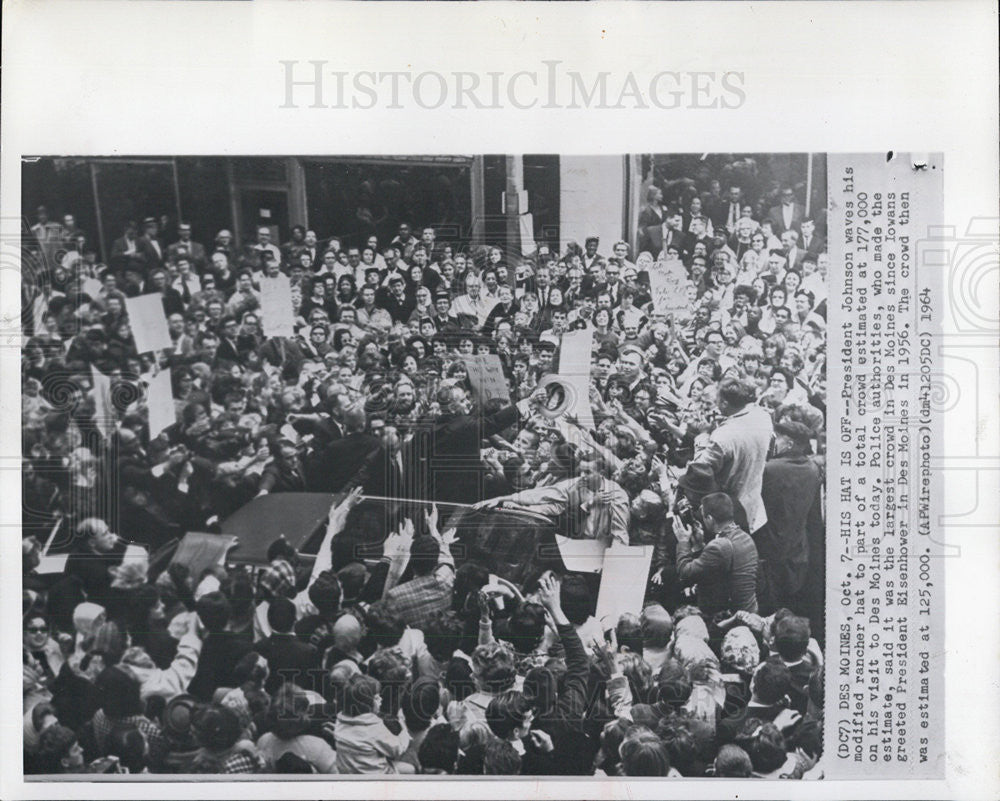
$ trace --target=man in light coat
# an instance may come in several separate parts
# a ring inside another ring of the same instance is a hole
[[[709,465],[721,490],[739,501],[746,511],[751,533],[755,533],[767,523],[767,516],[761,494],[761,490],[765,464],[773,440],[773,424],[770,414],[762,407],[754,404],[755,392],[750,383],[733,377],[722,381],[719,387],[717,405],[724,419],[697,449],[693,461]]]

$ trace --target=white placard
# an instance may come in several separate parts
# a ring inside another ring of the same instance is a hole
[[[147,405],[149,417],[149,435],[152,440],[166,429],[177,422],[176,409],[172,393],[171,375],[169,370],[161,370],[158,374],[147,382]]]
[[[596,619],[603,622],[607,621],[614,625],[623,613],[637,614],[641,611],[646,589],[646,582],[653,554],[653,548],[645,546],[623,546],[617,545],[605,551],[602,574],[595,615]]]
[[[573,539],[556,534],[555,539],[564,565],[568,571],[596,573],[601,572],[607,547],[602,540],[584,539]]]
[[[268,337],[290,337],[294,335],[294,318],[290,285],[287,280],[265,278],[260,281],[260,290],[262,325],[264,335]]]
[[[137,352],[141,354],[173,347],[162,302],[162,296],[156,293],[126,298],[126,308],[132,333],[135,341]]]

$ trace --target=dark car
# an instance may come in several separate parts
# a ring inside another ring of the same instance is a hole
[[[555,541],[556,525],[550,518],[530,511],[509,509],[476,510],[469,506],[438,503],[441,530],[456,527],[458,536],[452,551],[458,565],[473,559],[491,572],[518,584],[548,569],[564,570]],[[266,565],[268,546],[281,535],[306,558],[315,555],[324,537],[329,510],[337,496],[320,493],[281,493],[256,497],[222,523],[222,535],[236,537],[236,543],[226,558],[227,564]],[[382,556],[382,543],[404,518],[412,520],[419,535],[424,529],[424,515],[431,503],[366,497],[349,515],[344,531],[337,538],[333,564],[351,561],[376,561]]]

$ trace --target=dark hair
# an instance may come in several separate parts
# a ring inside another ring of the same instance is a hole
[[[309,599],[316,607],[319,613],[326,617],[333,617],[337,612],[340,606],[341,592],[340,582],[336,574],[331,570],[327,570],[320,573],[309,587],[308,592]]]
[[[755,389],[751,383],[735,378],[726,378],[720,382],[718,390],[718,397],[731,406],[741,408],[754,400],[755,394]]]
[[[474,595],[489,582],[489,570],[483,565],[477,562],[469,561],[458,566],[453,587],[453,609],[459,611],[463,608],[467,599],[470,594]]]
[[[461,701],[476,692],[476,687],[471,666],[467,660],[460,657],[452,657],[445,668],[444,679],[444,684],[453,700]]]
[[[675,714],[661,720],[657,728],[657,734],[661,739],[670,759],[670,764],[684,776],[693,776],[698,775],[697,767],[699,760],[699,747],[687,719]]]
[[[464,627],[462,621],[454,611],[442,611],[431,616],[423,627],[425,643],[428,651],[437,662],[444,662],[449,660],[460,645],[464,635]]]
[[[726,523],[734,520],[735,510],[734,504],[730,496],[725,493],[720,492],[716,492],[705,496],[701,503],[703,515],[710,515],[713,519],[719,523]]]
[[[204,706],[195,712],[193,723],[196,739],[201,746],[210,751],[220,752],[232,747],[240,739],[242,728],[237,713],[228,707],[213,704]]]
[[[266,671],[261,664],[262,655],[255,651],[250,651],[240,658],[233,669],[233,679],[238,686],[251,682],[258,684],[266,676]]]
[[[797,749],[802,749],[805,753],[817,757],[821,756],[824,750],[823,735],[823,719],[809,719],[805,720],[796,728],[789,745]]]
[[[662,666],[656,679],[658,704],[678,708],[684,704],[690,696],[693,686],[687,670],[681,662],[672,658],[665,661]]]
[[[77,741],[77,736],[73,730],[60,724],[56,723],[43,730],[39,737],[37,757],[37,766],[42,773],[58,773],[63,771],[62,760],[68,756],[72,747]]]
[[[753,677],[752,684],[753,693],[762,704],[772,705],[779,703],[792,690],[792,678],[789,668],[782,662],[771,659],[764,662],[760,665]]]
[[[526,714],[530,706],[525,696],[521,691],[509,690],[491,699],[486,711],[486,721],[493,734],[506,741],[523,723]]]
[[[518,653],[529,654],[538,646],[544,636],[546,624],[545,609],[537,603],[524,603],[511,615],[508,625],[509,634],[508,639]]]
[[[807,651],[811,633],[808,619],[794,615],[790,615],[775,621],[774,628],[773,647],[785,661],[793,661],[802,658]]]
[[[104,669],[96,678],[95,687],[98,707],[103,710],[106,717],[113,721],[129,716],[143,714],[144,708],[140,693],[140,683],[129,670],[116,666],[112,666]]]
[[[656,776],[663,777],[667,775],[670,769],[670,760],[667,751],[659,737],[644,727],[636,726],[628,732],[619,749],[624,775],[629,776]]]
[[[527,700],[540,715],[552,710],[556,705],[558,689],[558,679],[550,668],[542,666],[531,668],[525,677],[523,685],[523,691]]]
[[[438,565],[440,552],[440,545],[436,539],[428,535],[423,535],[416,538],[411,546],[409,564],[416,576],[428,576]]]
[[[384,647],[391,647],[398,644],[405,630],[405,624],[397,617],[392,614],[385,602],[375,602],[367,611],[364,622],[370,639],[377,645]]]
[[[196,603],[196,612],[206,630],[211,633],[217,633],[223,631],[230,620],[231,610],[229,600],[222,592],[214,591],[201,596]]]
[[[267,615],[268,624],[274,632],[285,634],[291,632],[294,627],[296,620],[296,608],[294,603],[290,599],[283,597],[277,597],[270,600]]]
[[[755,718],[750,718],[744,723],[736,737],[736,744],[742,748],[749,756],[754,770],[759,773],[769,773],[781,767],[787,758],[784,739],[779,729],[772,723]]]
[[[145,736],[135,724],[118,724],[113,727],[109,735],[107,745],[107,751],[109,755],[118,757],[122,765],[128,769],[131,774],[140,774],[145,766],[147,745]]]
[[[429,677],[420,677],[404,691],[401,704],[404,720],[408,729],[411,733],[427,730],[440,705],[440,688],[436,680]]]
[[[714,762],[714,776],[726,778],[750,778],[753,768],[750,757],[743,749],[736,745],[726,744],[721,747]]]
[[[521,767],[521,757],[511,744],[505,741],[493,741],[486,745],[483,763],[483,774],[488,775],[519,775]]]
[[[631,613],[621,614],[615,629],[615,635],[620,648],[626,648],[634,653],[641,654],[643,649],[643,636],[641,620]]]
[[[585,622],[592,613],[594,608],[595,599],[583,577],[577,576],[568,576],[563,580],[560,590],[560,600],[563,611],[569,621],[575,625],[580,625]]]
[[[423,771],[433,770],[451,774],[455,772],[459,749],[459,735],[450,724],[442,723],[431,727],[427,732],[418,750],[418,759]]]

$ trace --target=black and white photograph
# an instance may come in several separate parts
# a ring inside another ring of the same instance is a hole
[[[995,799],[1000,793],[996,770],[1000,584],[1000,249],[996,2],[969,0],[529,3],[162,0],[7,0],[3,6],[0,142],[0,690],[0,799],[164,798],[623,801],[671,799]]]
[[[729,153],[607,155],[35,156],[22,158],[22,537],[23,769],[27,780],[79,774],[190,780],[204,774],[379,776],[824,779],[828,282],[841,266],[828,253],[827,159],[823,153]]]

